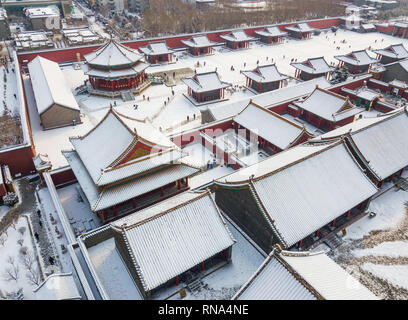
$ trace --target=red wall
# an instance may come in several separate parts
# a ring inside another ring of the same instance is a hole
[[[27,60],[28,62],[32,60],[38,55],[53,61],[61,63],[62,62],[73,61],[77,59],[76,53],[80,53],[81,59],[83,59],[83,56],[97,49],[101,45],[91,45],[93,46],[59,49],[55,49],[39,51],[34,53],[25,53],[23,52],[18,54],[18,58],[21,65],[27,65],[22,61]],[[186,34],[188,35],[172,36],[164,38],[152,38],[128,42],[124,42],[125,45],[135,49],[145,46],[150,42],[159,41],[165,41],[170,48],[174,48],[185,47],[185,45],[180,41],[190,39],[193,34]],[[328,19],[324,19],[309,21],[308,24],[312,27],[322,29],[340,25],[341,21],[339,18],[330,18]],[[230,30],[216,31],[206,33],[207,37],[212,41],[217,42],[226,42],[219,36],[231,33],[231,28]],[[251,36],[255,36],[255,31],[264,29],[264,26],[245,28],[246,33]],[[278,26],[282,31],[288,26],[294,25],[296,23],[280,24]]]
[[[55,186],[57,187],[64,184],[71,182],[76,181],[76,178],[73,172],[70,167],[66,167],[68,168],[66,170],[54,173],[51,176],[51,178]]]
[[[28,174],[35,170],[34,164],[32,159],[35,155],[33,148],[29,147],[25,147],[17,149],[6,152],[0,153],[0,163],[3,164],[8,165],[13,176],[19,173],[24,174]]]
[[[394,29],[394,27],[389,25],[390,26],[384,27],[386,26],[379,26],[377,25],[375,26],[377,31],[379,32],[388,34],[392,34],[392,33]]]

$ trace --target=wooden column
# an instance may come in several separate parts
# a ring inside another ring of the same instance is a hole
[[[204,262],[205,261],[201,262],[201,272],[204,272],[205,268],[204,266]]]

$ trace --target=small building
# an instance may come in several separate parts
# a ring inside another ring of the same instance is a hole
[[[182,158],[186,155],[169,139],[148,123],[130,117],[119,113],[111,107],[102,120],[91,130],[83,136],[70,138],[71,143],[75,149],[62,151],[75,176],[92,211],[105,223],[141,209],[189,189],[188,178],[200,170],[183,163]]]
[[[324,76],[325,78],[329,80],[330,74],[335,68],[329,65],[323,57],[314,58],[308,59],[302,62],[292,62],[291,65],[296,69],[295,73],[295,77],[305,81]]]
[[[335,127],[344,125],[353,121],[356,115],[364,110],[352,104],[349,99],[341,95],[317,87],[306,99],[294,102],[292,106],[288,109],[291,109],[290,113],[295,116],[303,118],[308,122],[321,129],[328,131],[333,130]]]
[[[392,45],[387,47],[383,49],[375,50],[374,51],[377,55],[377,59],[383,64],[387,64],[402,60],[408,58],[408,52],[404,46],[404,45],[400,43],[401,44]]]
[[[96,34],[87,27],[75,27],[71,28],[65,28],[61,30],[61,32],[71,46],[80,45],[98,43],[102,42],[102,37]]]
[[[367,174],[374,183],[381,187],[385,181],[392,181],[394,177],[402,175],[404,169],[408,167],[408,109],[403,107],[395,111],[372,118],[363,118],[354,122],[318,137],[312,140],[325,142],[342,137],[347,141],[350,151],[358,161],[361,166],[366,170]]]
[[[407,96],[406,92],[408,89],[408,84],[405,82],[395,79],[394,80],[388,83],[390,92],[393,95],[406,98]]]
[[[33,30],[60,30],[61,26],[60,19],[60,13],[58,7],[54,6],[50,6],[46,7],[29,7],[24,9],[24,13],[29,23]]]
[[[378,100],[382,97],[382,94],[367,87],[368,86],[364,86],[359,88],[353,89],[343,88],[341,89],[342,93],[348,97],[353,101],[354,101],[357,107],[364,107],[366,111],[370,111],[375,105]]]
[[[361,50],[359,51],[354,51],[346,55],[335,56],[336,59],[340,61],[339,65],[341,67],[345,66],[351,74],[367,73],[371,65],[379,62],[377,59],[371,58],[368,54],[366,50]]]
[[[115,96],[120,96],[122,91],[131,91],[138,94],[147,88],[151,84],[146,78],[145,69],[150,65],[142,60],[143,56],[131,49],[123,45],[112,39],[111,38],[108,42],[97,50],[84,56],[87,65],[84,65],[85,73],[89,78],[88,91],[93,94],[106,96],[110,97]]]
[[[48,38],[47,33],[43,30],[36,31],[23,31],[18,33],[12,34],[15,42],[15,49],[18,51],[28,50],[49,49],[54,47],[54,43]]]
[[[213,46],[217,44],[216,43],[209,40],[207,36],[205,35],[197,35],[199,36],[194,36],[189,40],[181,40],[182,43],[187,46],[188,49],[187,49],[190,54],[196,56],[204,55],[208,55],[213,53]]]
[[[10,37],[10,30],[8,22],[8,18],[6,10],[2,7],[0,7],[0,38],[3,39],[9,39]]]
[[[284,86],[284,81],[289,78],[288,76],[280,73],[274,63],[269,65],[259,66],[251,71],[240,71],[246,78],[246,86],[251,89],[259,93],[267,92],[278,89]]]
[[[273,154],[285,150],[302,143],[314,137],[313,133],[308,132],[304,125],[302,126],[297,124],[266,108],[260,106],[251,101],[246,108],[233,118],[234,128],[236,132],[243,130],[245,130],[245,136],[248,138],[251,133],[255,135],[258,143],[258,149],[270,149]]]
[[[255,35],[256,33],[260,37],[260,41],[267,44],[281,43],[282,42],[284,37],[287,36],[287,32],[283,31],[276,26],[272,26],[274,27],[268,27],[263,30],[255,31]]]
[[[38,113],[40,116],[42,127],[46,130],[65,126],[74,125],[81,123],[80,110],[79,106],[58,64],[54,62],[38,56],[28,64],[28,68]]]
[[[161,63],[167,63],[172,62],[173,58],[174,51],[169,49],[165,42],[161,42],[153,42],[148,44],[148,46],[139,48],[140,51],[144,54],[147,61],[152,64]]]
[[[231,87],[232,84],[221,81],[217,72],[210,72],[206,73],[197,74],[192,78],[182,78],[183,83],[187,85],[188,89],[188,94],[187,98],[195,104],[203,104],[215,102],[225,99],[225,95],[224,93],[225,89]]]
[[[366,24],[361,24],[360,29],[359,27],[359,32],[364,33],[376,32],[377,31],[375,25],[372,23],[364,23]]]
[[[81,300],[82,298],[75,283],[72,273],[57,274],[55,273],[48,276],[34,291],[34,295],[36,300]]]
[[[256,38],[248,36],[243,30],[240,31],[233,31],[229,34],[225,35],[219,35],[222,39],[226,40],[226,46],[229,48],[234,50],[239,49],[245,49],[249,48],[250,41],[254,40]]]
[[[286,26],[286,30],[292,38],[301,39],[306,39],[311,38],[312,34],[316,29],[311,27],[310,27],[308,23],[297,23],[291,26],[287,27]]]
[[[231,261],[232,247],[236,241],[230,232],[209,190],[200,192],[186,192],[154,206],[148,208],[111,224],[116,247],[121,257],[144,299],[151,299],[157,291],[171,285],[178,285],[189,280],[189,274],[199,274],[208,269],[213,269]]]
[[[253,165],[239,170],[215,181],[215,190],[216,202],[220,209],[234,221],[249,237],[268,254],[277,243],[284,248],[296,247],[307,249],[323,236],[336,230],[340,231],[349,220],[364,215],[370,199],[378,190],[365,174],[360,166],[352,156],[343,140],[316,146],[307,144],[302,144],[281,152]]]
[[[282,250],[278,247],[273,250],[259,268],[239,291],[235,295],[232,299],[235,300],[380,300],[375,295],[345,270],[322,251],[318,252],[314,252],[308,251],[304,252],[286,251]]]
[[[366,2],[367,4],[382,10],[390,10],[394,9],[398,7],[398,1],[392,0],[366,0]]]
[[[404,21],[399,21],[394,23],[392,34],[393,36],[403,38],[407,38],[408,36],[408,22]]]

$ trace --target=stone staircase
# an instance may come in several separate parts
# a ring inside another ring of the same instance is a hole
[[[341,239],[337,234],[333,234],[333,235],[324,240],[324,243],[332,250],[336,248],[342,244],[342,240]]]
[[[190,273],[186,274],[186,281],[184,281],[188,284],[186,286],[191,293],[194,294],[199,292],[203,286],[203,284],[199,275],[192,272],[188,272]]]
[[[133,93],[129,90],[127,91],[121,91],[121,97],[124,102],[131,101],[135,100],[135,97]]]

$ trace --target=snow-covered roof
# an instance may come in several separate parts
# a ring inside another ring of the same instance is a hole
[[[189,192],[176,196],[157,205],[138,212],[112,224],[112,229],[125,238],[129,246],[130,253],[134,260],[134,264],[145,290],[149,291],[165,283],[169,280],[181,274],[218,253],[232,246],[235,241],[220,213],[209,191],[202,192]]]
[[[242,288],[238,292],[233,299],[244,300],[313,300],[317,299],[334,300],[378,300],[378,298],[357,280],[343,269],[323,252],[301,252],[283,251],[279,252],[275,249],[266,259],[262,265]]]
[[[316,146],[302,145],[291,148],[256,164],[239,170],[218,180],[217,184],[230,187],[248,185],[265,215],[270,227],[278,234],[284,246],[289,248],[298,242],[345,213],[352,208],[369,198],[377,192],[377,188],[362,171],[342,140],[334,143]]]
[[[31,61],[28,65],[32,85],[37,108],[39,114],[42,114],[55,104],[67,108],[75,110],[80,110],[77,102],[74,97],[58,64],[57,63],[41,57],[42,56],[38,56]]]
[[[286,30],[297,32],[312,32],[316,29],[309,26],[309,24],[305,23],[299,23],[292,26],[286,27]]]
[[[139,61],[138,63],[128,67],[117,69],[97,69],[87,64],[81,66],[85,74],[92,77],[97,78],[104,78],[102,79],[108,78],[110,79],[117,78],[133,76],[140,73],[150,66],[147,62]]]
[[[389,81],[389,85],[403,89],[407,89],[408,88],[408,84],[403,81],[396,79],[395,79],[390,82]]]
[[[193,47],[197,48],[208,47],[214,46],[216,43],[209,40],[206,35],[201,35],[199,36],[194,36],[189,40],[181,40],[181,42],[189,47]]]
[[[376,29],[374,24],[370,23],[366,23],[368,24],[362,24],[361,27],[366,30],[371,30],[375,29],[374,30]]]
[[[341,91],[347,94],[355,95],[357,97],[368,101],[372,101],[382,96],[381,93],[377,92],[364,86],[359,88],[352,90],[354,89],[350,89],[343,87],[341,90]]]
[[[354,51],[346,55],[341,55],[335,56],[336,59],[352,65],[361,66],[369,65],[370,64],[379,62],[379,60],[370,57],[367,52],[366,50],[361,50],[359,51]]]
[[[220,35],[221,38],[228,41],[233,42],[250,41],[256,39],[253,37],[249,36],[243,31],[233,31],[229,34],[225,35]]]
[[[378,177],[381,181],[408,165],[408,110],[401,108],[388,114],[373,118],[363,118],[314,139],[317,141],[323,141],[345,135],[350,134],[353,144],[363,156],[366,163]]]
[[[277,37],[286,36],[287,34],[287,32],[281,30],[276,26],[272,26],[274,27],[268,27],[263,30],[257,31],[255,31],[255,33],[261,36],[272,37]]]
[[[51,168],[51,163],[47,155],[44,155],[40,153],[35,157],[33,158],[33,162],[35,167],[37,171],[43,170]]]
[[[34,291],[34,293],[36,300],[77,300],[82,299],[74,280],[72,273],[67,273],[63,274],[52,274],[45,279]]]
[[[60,15],[58,8],[55,6],[50,6],[46,7],[29,7],[24,9],[24,11],[25,15],[31,19],[35,18],[54,17],[59,17]]]
[[[195,92],[206,92],[220,89],[227,88],[232,84],[221,81],[217,72],[209,72],[207,73],[196,74],[193,78],[182,78],[181,80],[190,88]]]
[[[153,42],[148,44],[148,46],[139,48],[140,51],[147,55],[159,55],[170,54],[174,52],[175,51],[170,50],[167,45],[166,42],[162,41],[164,42]]]
[[[313,135],[307,132],[305,128],[265,108],[258,106],[252,102],[234,118],[234,121],[249,130],[283,150],[289,148],[304,133],[312,137]]]
[[[408,52],[404,46],[403,44],[394,44],[396,45],[392,45],[385,48],[384,49],[374,50],[374,52],[380,55],[392,58],[401,59],[403,59],[408,58]]]
[[[317,297],[301,282],[294,276],[286,265],[279,259],[277,259],[273,252],[266,258],[266,259],[258,269],[236,294],[233,298],[233,300],[317,300]]]
[[[96,186],[84,165],[78,155],[76,151],[62,151],[76,177],[90,204],[92,211],[96,212],[124,202],[131,199],[157,189],[161,187],[190,176],[198,172],[199,170],[182,164],[178,164],[169,165],[165,167],[148,174],[137,176],[132,179],[124,180],[122,183],[109,186],[104,186],[99,190]]]
[[[310,93],[318,86],[325,89],[329,88],[331,85],[324,77],[320,77],[314,79],[298,83],[292,86],[285,87],[272,91],[256,95],[250,98],[246,98],[241,100],[220,106],[213,106],[208,108],[214,119],[218,121],[234,116],[243,110],[248,105],[251,99],[256,104],[265,107],[269,107],[275,104],[282,103],[286,101],[292,101],[297,98],[305,96]]]
[[[290,65],[294,67],[294,68],[299,69],[309,74],[323,74],[331,71],[334,70],[334,67],[329,66],[324,57],[317,57],[319,58],[306,59],[308,60],[298,63],[295,62]]]
[[[348,118],[352,117],[359,113],[363,111],[363,110],[354,106],[347,98],[324,89],[316,88],[306,99],[302,101],[294,102],[294,106],[295,105],[324,119],[333,122],[339,121]]]
[[[119,68],[133,65],[141,59],[142,59],[142,55],[141,55],[134,50],[127,47],[123,45],[112,39],[109,40],[109,41],[97,50],[84,56],[85,59],[89,65],[97,68],[108,69],[114,68]]]
[[[280,81],[289,78],[288,76],[283,74],[279,72],[275,64],[269,64],[271,65],[259,66],[254,70],[252,71],[243,71],[241,72],[242,74],[256,82],[261,83],[267,83],[271,82]]]
[[[104,118],[90,131],[82,137],[71,137],[70,140],[82,162],[95,184],[110,182],[114,182],[113,176],[118,177],[126,176],[121,170],[120,161],[131,153],[138,142],[140,142],[157,150],[178,149],[169,139],[151,125],[147,123],[136,120],[123,115],[110,108]],[[133,162],[126,162],[127,166],[126,174],[134,173],[132,169],[138,170],[141,166],[128,166]],[[111,136],[114,132],[114,137]]]

